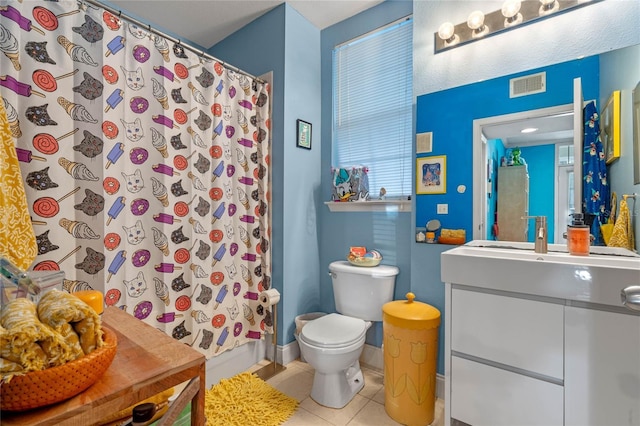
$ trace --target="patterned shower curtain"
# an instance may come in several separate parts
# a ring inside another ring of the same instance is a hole
[[[182,47],[97,7],[74,1],[46,2],[11,2],[0,1],[0,87],[15,140],[38,244],[38,253],[33,270],[64,270],[67,291],[91,288],[104,291],[106,305],[116,306],[211,357],[261,336],[273,326],[270,310],[259,303],[258,294],[270,287],[269,212],[269,85],[194,54]]]

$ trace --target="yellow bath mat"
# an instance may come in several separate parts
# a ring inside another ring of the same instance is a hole
[[[206,392],[205,399],[205,414],[208,426],[244,426],[248,425],[257,426],[278,426],[287,420],[295,411],[298,405],[298,401],[282,393],[253,374],[246,372],[221,381]]]

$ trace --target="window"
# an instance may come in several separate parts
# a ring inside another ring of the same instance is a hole
[[[573,145],[569,144],[558,144],[558,166],[572,166],[574,161]]]
[[[333,118],[332,165],[339,168],[360,165],[368,167],[369,190],[375,199],[381,187],[385,187],[387,197],[405,197],[411,194],[412,186],[412,49],[412,17],[407,17],[336,47],[333,52]]]

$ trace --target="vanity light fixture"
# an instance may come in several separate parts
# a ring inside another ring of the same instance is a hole
[[[526,134],[535,132],[539,129],[538,128],[534,128],[532,127],[530,128],[525,128],[521,130],[521,133]]]
[[[599,2],[604,0],[504,0],[501,9],[490,13],[484,13],[478,10],[472,12],[468,17],[467,21],[455,25],[450,22],[443,23],[434,34],[434,51],[437,53],[485,38],[495,34],[525,25],[581,7]]]

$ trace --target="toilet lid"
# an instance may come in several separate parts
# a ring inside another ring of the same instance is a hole
[[[302,329],[301,335],[308,344],[331,348],[347,346],[355,342],[363,337],[366,331],[366,325],[363,320],[333,313],[308,322]]]

